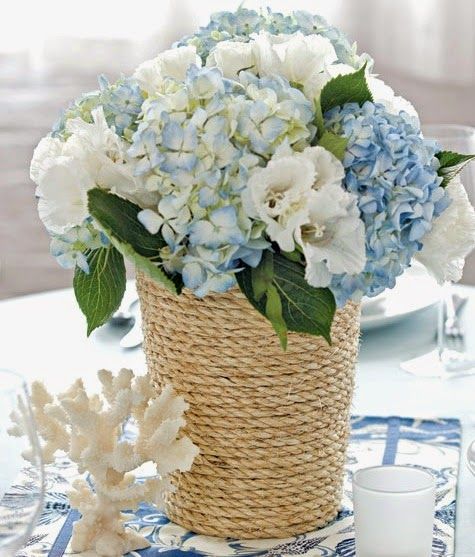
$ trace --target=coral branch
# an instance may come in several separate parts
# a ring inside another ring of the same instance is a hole
[[[135,377],[131,370],[123,369],[115,376],[108,370],[98,371],[101,388],[101,395],[88,395],[81,380],[77,380],[67,391],[53,398],[41,383],[35,382],[32,386],[31,402],[39,433],[44,442],[42,447],[45,461],[52,462],[56,451],[64,451],[77,465],[80,473],[87,473],[90,481],[75,480],[70,496],[71,505],[83,515],[74,525],[71,546],[74,553],[90,550],[103,557],[113,557],[147,547],[148,541],[125,526],[126,516],[123,512],[136,509],[141,502],[149,502],[161,507],[171,486],[168,476],[172,472],[189,470],[199,449],[188,438],[179,433],[186,422],[183,416],[188,406],[182,397],[175,395],[171,387],[167,386],[158,395],[148,376]],[[9,430],[12,435],[27,435],[26,427],[20,409],[12,415],[13,427]],[[156,467],[156,476],[140,481],[134,473],[139,467],[151,461]],[[124,439],[124,428],[129,420],[133,420],[137,433],[135,439]]]

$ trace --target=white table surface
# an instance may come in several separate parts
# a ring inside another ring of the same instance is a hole
[[[119,346],[120,331],[107,326],[95,331],[88,340],[85,334],[85,321],[77,306],[72,289],[67,289],[7,300],[0,302],[0,368],[14,369],[30,379],[43,379],[51,391],[61,391],[80,375],[91,388],[97,386],[96,370],[105,368],[115,371],[123,367],[129,367],[139,374],[145,371],[145,360],[141,349],[123,350]],[[434,347],[436,308],[431,308],[397,324],[363,334],[357,371],[353,413],[368,415],[395,415],[413,417],[456,417],[468,420],[475,418],[475,376],[446,380],[434,378],[416,378],[399,369],[400,361],[419,355]],[[456,557],[475,557],[475,480],[467,471],[462,460],[459,483],[465,485],[458,495],[456,547]],[[456,291],[470,297],[464,312],[467,335],[467,345],[475,354],[475,287],[459,287]],[[461,459],[465,458],[466,445],[475,431],[466,428]]]
[[[145,371],[145,360],[141,349],[124,350],[117,345],[122,331],[106,326],[96,331],[86,339],[85,321],[77,305],[71,288],[0,301],[0,368],[14,369],[30,379],[38,378],[46,381],[49,388],[54,391],[68,387],[79,375],[89,384],[96,384],[95,372],[102,368],[116,370],[127,366],[139,373]],[[436,309],[431,308],[397,324],[363,334],[357,372],[353,412],[357,414],[378,415],[397,415],[419,417],[461,417],[475,415],[475,376],[446,380],[413,377],[398,368],[400,361],[423,353],[434,346]],[[467,333],[467,345],[475,352],[475,287],[457,286],[457,291],[471,297],[464,311]]]

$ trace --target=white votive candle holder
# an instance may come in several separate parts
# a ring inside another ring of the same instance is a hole
[[[389,465],[372,467],[359,470],[353,475],[353,494],[356,548],[356,557],[431,557],[435,506],[435,479],[429,472],[408,466]]]

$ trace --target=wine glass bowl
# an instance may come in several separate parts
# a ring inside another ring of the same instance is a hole
[[[0,369],[0,557],[10,557],[26,544],[42,509],[44,493],[44,473],[40,447],[36,431],[35,421],[30,406],[28,390],[22,376],[10,371]]]
[[[422,131],[425,138],[436,140],[442,149],[456,152],[464,154],[475,154],[475,128],[469,126],[454,124],[428,124],[422,126]],[[475,198],[475,164],[472,163],[465,166],[461,174],[461,179],[466,189],[469,196],[473,202]]]
[[[437,348],[430,352],[401,363],[401,368],[410,373],[417,376],[440,377],[458,377],[475,373],[475,355],[469,354],[465,351],[463,331],[456,337],[459,342],[454,345],[454,335],[448,334],[450,328],[449,323],[457,324],[458,316],[454,307],[452,283],[446,282],[443,289],[443,295],[439,304],[437,335]],[[428,139],[435,140],[442,150],[452,151],[463,154],[475,154],[475,128],[454,124],[431,124],[422,126],[422,134]],[[461,180],[473,204],[475,198],[475,164],[468,164],[462,169]]]

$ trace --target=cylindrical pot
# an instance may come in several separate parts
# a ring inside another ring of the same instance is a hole
[[[320,337],[290,333],[287,352],[283,352],[272,326],[251,305],[238,289],[199,299],[186,290],[179,296],[175,296],[140,273],[137,284],[143,316],[144,346],[149,371],[157,385],[170,383],[178,393],[183,394],[191,407],[186,415],[186,432],[201,451],[190,472],[176,475],[173,480],[177,490],[168,498],[167,513],[172,521],[194,532],[222,537],[251,538],[285,537],[307,532],[324,525],[336,517],[340,505],[353,385],[354,366],[358,351],[360,310],[358,305],[350,303],[336,313],[332,329],[332,346]]]

